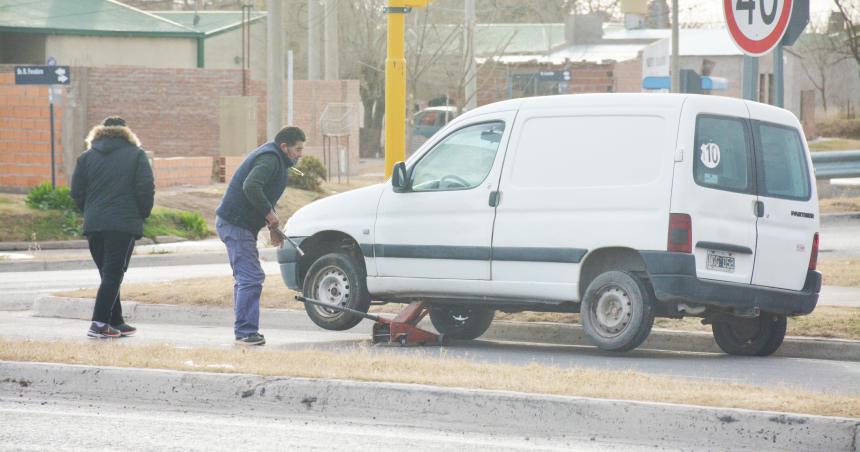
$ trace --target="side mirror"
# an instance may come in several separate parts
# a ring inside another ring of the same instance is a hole
[[[398,162],[394,165],[392,177],[392,185],[395,192],[400,193],[404,192],[409,191],[409,183],[405,163],[401,161],[402,162]]]

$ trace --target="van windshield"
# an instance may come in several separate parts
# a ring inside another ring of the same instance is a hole
[[[763,196],[797,200],[808,200],[811,195],[811,191],[805,154],[800,135],[796,129],[767,123],[756,122],[757,129],[759,168],[759,195]]]

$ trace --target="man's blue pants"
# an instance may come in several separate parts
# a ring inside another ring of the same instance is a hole
[[[235,317],[234,330],[236,339],[243,338],[253,333],[257,333],[259,328],[260,300],[265,274],[261,266],[258,253],[256,235],[250,231],[225,221],[219,217],[216,221],[216,229],[220,239],[226,246],[234,280],[233,300]]]

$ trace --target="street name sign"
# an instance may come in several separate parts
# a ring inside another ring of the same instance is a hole
[[[69,66],[45,66],[15,66],[15,83],[18,85],[70,85],[70,70]]]
[[[792,12],[794,0],[723,0],[725,19],[731,36],[739,49],[747,55],[756,57],[767,53],[779,44],[788,27]]]

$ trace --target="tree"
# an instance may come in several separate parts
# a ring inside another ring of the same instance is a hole
[[[847,39],[846,46],[851,55],[860,65],[860,23],[858,23],[858,17],[860,17],[860,0],[834,0],[838,10],[842,17],[845,35]]]
[[[835,65],[851,57],[840,49],[842,39],[833,33],[821,32],[816,25],[810,24],[809,32],[805,33],[793,48],[801,55],[801,66],[809,79],[820,95],[824,112],[827,113],[828,105],[828,81]]]

